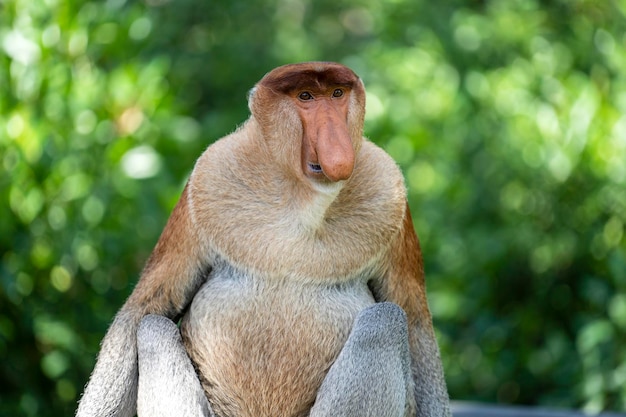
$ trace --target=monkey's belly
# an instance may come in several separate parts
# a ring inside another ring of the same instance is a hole
[[[192,360],[201,376],[202,383],[215,413],[221,417],[307,416],[323,379],[345,343],[357,314],[364,308],[375,302],[365,283],[356,281],[335,286],[327,286],[296,283],[269,283],[262,279],[239,276],[212,276],[196,295],[182,325],[183,338]]]

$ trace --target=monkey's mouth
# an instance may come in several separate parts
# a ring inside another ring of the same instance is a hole
[[[320,173],[324,173],[320,164],[308,163],[308,165],[310,169],[312,172],[317,174]]]

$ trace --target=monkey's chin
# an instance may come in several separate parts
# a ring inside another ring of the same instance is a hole
[[[337,181],[333,181],[329,180],[326,176],[322,174],[320,178],[315,178],[311,176],[308,176],[310,184],[315,191],[322,194],[331,195],[336,196],[343,187],[345,183],[345,180]]]
[[[313,189],[319,193],[326,194],[336,195],[345,183],[345,180],[335,181],[328,178],[324,172],[321,165],[317,163],[307,162],[304,172],[305,175],[311,184]]]

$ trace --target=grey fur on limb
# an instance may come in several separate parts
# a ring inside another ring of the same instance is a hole
[[[407,321],[404,311],[393,303],[379,303],[365,309],[359,314],[346,344],[324,380],[310,417],[369,417],[399,417],[415,414],[415,404],[410,367]],[[214,416],[182,343],[177,326],[170,320],[162,316],[148,315],[141,321],[138,332],[139,385],[138,390],[138,416]]]
[[[163,416],[207,417],[214,416],[191,362],[184,348],[178,327],[166,317],[155,315],[148,315],[140,322],[137,334],[139,377],[137,403],[137,413],[139,417],[146,416],[158,417]]]
[[[413,396],[413,383],[411,375],[407,320],[404,311],[393,303],[385,302],[368,307],[358,315],[351,333],[338,358],[331,368],[320,389],[310,417],[345,416],[399,417],[415,415],[415,400]]]

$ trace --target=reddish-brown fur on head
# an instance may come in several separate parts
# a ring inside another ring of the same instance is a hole
[[[285,65],[270,72],[255,86],[250,98],[250,108],[253,116],[259,124],[265,140],[273,144],[270,148],[286,150],[274,156],[282,166],[290,168],[297,176],[323,182],[335,182],[348,179],[353,171],[356,157],[362,141],[363,122],[365,107],[365,91],[361,81],[352,70],[340,64],[324,62],[312,62],[308,63]],[[294,161],[301,161],[298,165],[294,165]]]

